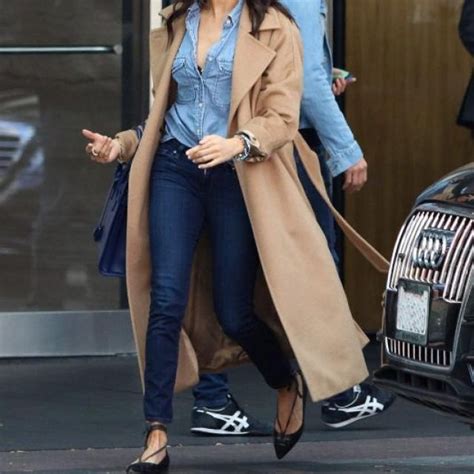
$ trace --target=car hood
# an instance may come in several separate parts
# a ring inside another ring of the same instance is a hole
[[[420,194],[416,201],[416,206],[428,201],[445,202],[472,207],[474,208],[474,161],[452,172],[433,184]]]

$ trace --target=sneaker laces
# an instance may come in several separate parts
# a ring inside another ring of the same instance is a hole
[[[354,396],[350,402],[344,405],[339,404],[335,403],[336,406],[340,408],[346,408],[351,406],[355,404],[362,392],[362,387],[359,385],[355,385],[352,389]]]

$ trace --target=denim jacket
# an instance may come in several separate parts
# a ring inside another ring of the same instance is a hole
[[[172,66],[172,75],[177,85],[177,93],[175,102],[168,111],[165,117],[165,132],[161,142],[174,138],[190,147],[194,146],[206,135],[214,134],[226,137],[232,85],[232,75],[234,54],[237,40],[238,26],[244,0],[240,0],[225,20],[220,40],[213,44],[208,52],[204,69],[200,72],[197,65],[197,50],[200,10],[197,2],[193,3],[188,11],[186,19],[186,32]]]
[[[304,88],[302,102],[300,128],[312,128],[316,130],[324,147],[329,155],[328,164],[332,175],[336,176],[345,171],[361,159],[363,155],[361,148],[355,140],[351,130],[337,103],[331,88],[332,84],[332,57],[326,34],[326,21],[327,11],[326,0],[282,0],[283,4],[288,8],[294,17],[299,27],[303,42],[304,58]]]

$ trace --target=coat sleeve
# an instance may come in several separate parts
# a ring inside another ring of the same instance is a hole
[[[146,119],[145,121],[131,129],[119,132],[114,136],[119,142],[121,147],[122,157],[122,162],[126,162],[130,161],[133,157],[138,147],[140,141],[143,135],[146,124]]]
[[[459,26],[459,31],[460,37],[467,50],[474,56],[474,0],[465,0],[460,21]]]
[[[117,133],[114,137],[119,141],[121,149],[121,156],[122,162],[126,162],[130,161],[133,157],[138,147],[139,141],[137,134],[134,129],[130,129]]]
[[[262,77],[261,87],[257,101],[255,116],[238,130],[250,137],[252,144],[249,161],[260,161],[269,157],[272,152],[292,141],[298,131],[300,107],[302,90],[302,49],[300,36],[296,25],[285,17],[282,21],[282,28],[276,31],[270,45],[276,54]]]

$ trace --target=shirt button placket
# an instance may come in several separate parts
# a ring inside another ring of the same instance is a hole
[[[198,138],[200,139],[202,138],[203,126],[202,128],[203,116],[203,103],[201,100],[198,105],[200,111],[198,115],[199,116],[198,125]]]
[[[200,140],[202,138],[203,128],[204,106],[204,92],[205,94],[204,85],[204,78],[202,74],[200,77],[200,85],[199,102],[198,106],[199,108],[199,112],[198,117],[199,115],[198,128],[198,136]]]
[[[199,104],[198,102],[199,111],[198,118],[199,116],[198,125],[198,136],[199,140],[202,139],[203,131],[204,109],[204,81],[202,77],[200,79],[200,83]],[[203,169],[203,175],[207,177],[207,169]]]

